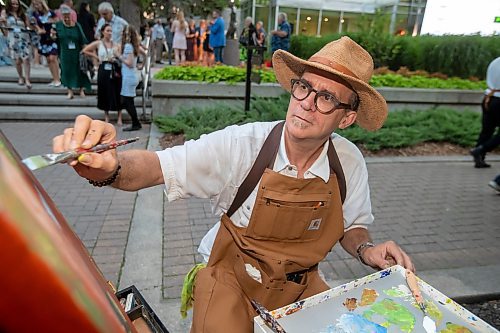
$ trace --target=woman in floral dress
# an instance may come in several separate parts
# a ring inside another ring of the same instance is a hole
[[[27,89],[31,89],[30,72],[31,41],[30,37],[29,24],[27,17],[23,11],[18,0],[11,0],[7,2],[6,11],[6,16],[0,23],[6,25],[8,33],[9,47],[11,51],[11,58],[15,61],[18,74],[18,85],[26,85]]]
[[[50,37],[50,32],[53,28],[55,23],[58,20],[55,12],[49,9],[49,8],[44,0],[33,0],[32,4],[35,10],[32,15],[36,20],[36,27],[37,31],[40,36],[39,53],[46,57],[49,69],[52,76],[52,82],[48,85],[57,87],[61,85],[59,71],[58,50],[58,46],[56,41]]]

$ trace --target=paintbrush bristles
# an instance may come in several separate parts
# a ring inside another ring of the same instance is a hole
[[[21,161],[32,171],[46,167],[52,165],[59,163],[63,163],[77,158],[82,154],[94,152],[95,153],[100,153],[125,145],[132,143],[139,140],[139,137],[138,137],[115,141],[109,143],[97,145],[89,149],[84,149],[80,148],[75,150],[66,151],[61,153],[55,154],[51,154],[37,155],[26,158]]]

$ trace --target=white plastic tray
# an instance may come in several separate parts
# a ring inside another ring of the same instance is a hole
[[[372,333],[395,332],[415,333],[425,332],[422,324],[424,315],[417,305],[407,286],[404,268],[397,265],[384,270],[353,281],[300,301],[275,310],[271,312],[288,333],[355,333],[361,333],[368,332]],[[437,327],[437,332],[456,333],[454,332],[467,333],[467,330],[459,330],[459,326],[465,328],[472,332],[500,332],[470,312],[417,277],[418,282],[428,310]],[[378,295],[371,305],[360,304],[364,289],[371,289],[376,291]],[[254,332],[261,332],[272,333],[260,317],[254,317]],[[352,305],[355,298],[357,306],[350,312],[345,305],[347,298]]]

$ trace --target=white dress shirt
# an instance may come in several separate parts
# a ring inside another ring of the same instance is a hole
[[[489,89],[496,89],[494,90],[500,89],[500,57],[498,57],[490,63],[487,69],[486,82],[488,87],[485,92],[485,95],[489,94],[491,90]],[[495,97],[500,97],[500,92],[496,92],[492,95]]]
[[[202,135],[198,140],[191,140],[181,146],[177,146],[157,152],[164,177],[166,194],[169,201],[191,197],[210,198],[213,213],[217,216],[222,216],[229,208],[236,195],[239,187],[249,172],[265,140],[272,129],[279,122],[259,122],[239,126],[235,125],[206,135]],[[366,227],[373,222],[366,164],[360,151],[354,144],[334,132],[331,137],[343,169],[347,189],[343,209],[344,228]],[[321,177],[326,183],[329,179],[330,169],[327,153],[329,143],[326,142],[320,156],[304,174],[304,178]],[[258,184],[251,194],[230,219],[238,227],[247,227],[257,194]],[[282,134],[279,150],[272,170],[291,177],[297,177],[297,168],[289,162],[285,148],[284,137]],[[218,221],[203,238],[198,250],[207,262],[220,224]]]

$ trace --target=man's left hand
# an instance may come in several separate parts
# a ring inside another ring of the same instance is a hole
[[[415,268],[409,256],[393,241],[386,241],[386,242],[378,244],[373,247],[366,248],[361,254],[364,260],[367,264],[373,268],[378,269],[385,269],[396,264],[400,265],[415,272]]]

